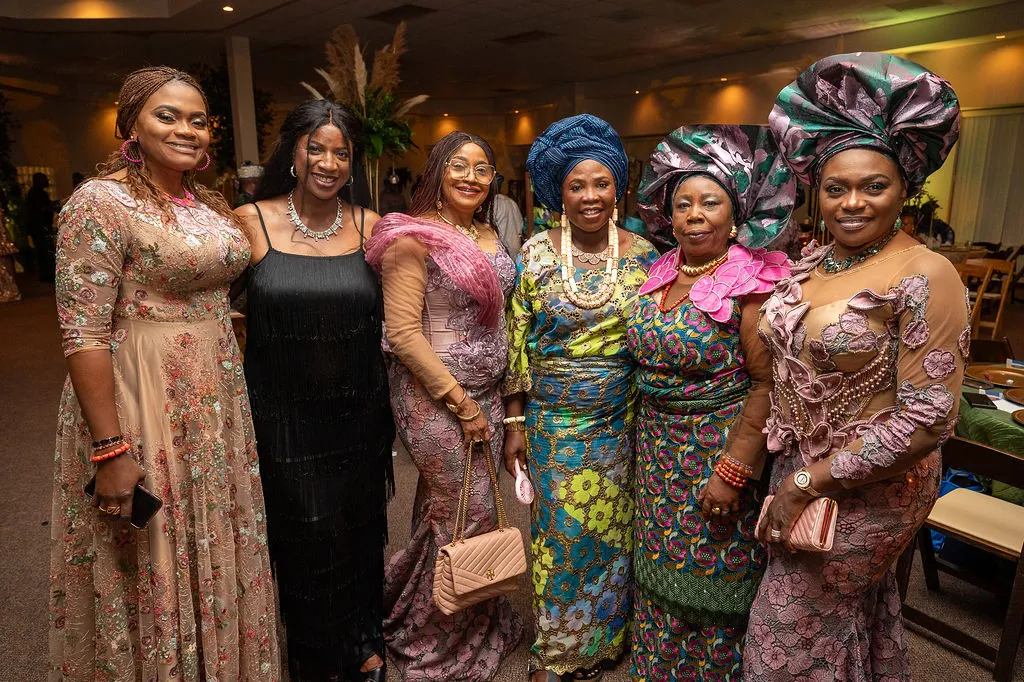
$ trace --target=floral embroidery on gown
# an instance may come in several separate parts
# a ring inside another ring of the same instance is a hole
[[[839,508],[833,551],[825,553],[770,551],[768,566],[752,608],[744,654],[744,671],[750,680],[890,681],[910,679],[908,647],[903,626],[893,564],[920,527],[936,499],[940,470],[939,446],[949,437],[955,424],[970,335],[964,289],[953,267],[941,256],[921,246],[888,250],[845,272],[830,276],[815,268],[831,246],[811,250],[763,306],[759,330],[773,355],[774,390],[767,430],[769,448],[776,453],[771,479],[771,493],[796,469],[836,453],[830,472],[837,479],[861,480],[879,469],[925,454],[902,473],[835,494]]]
[[[79,187],[60,215],[56,296],[65,352],[112,352],[116,402],[122,430],[146,472],[145,486],[163,500],[164,506],[143,530],[100,516],[82,490],[93,474],[90,435],[69,379],[65,384],[58,418],[52,515],[50,631],[51,679],[130,682],[137,680],[279,680],[276,609],[267,546],[265,513],[246,385],[229,315],[227,286],[247,265],[250,250],[240,230],[205,206],[173,207],[174,223],[165,223],[156,209],[138,205],[121,183],[96,179]]]
[[[463,484],[465,454],[462,430],[455,416],[431,396],[402,362],[389,354],[388,369],[397,431],[419,471],[409,544],[391,557],[386,568],[384,630],[389,652],[403,680],[469,681],[482,682],[493,678],[503,657],[513,650],[522,636],[522,622],[506,596],[484,601],[452,615],[443,615],[433,602],[432,587],[438,546],[451,541],[459,497]],[[492,428],[491,453],[498,471],[502,451],[504,406],[499,388],[506,367],[507,345],[502,314],[496,329],[478,323],[479,303],[463,290],[428,256],[424,320],[425,334],[448,370],[480,405]],[[485,459],[474,456],[466,536],[470,537],[496,528],[498,514]],[[485,253],[506,293],[512,288],[515,272],[511,260],[501,247],[496,254]]]

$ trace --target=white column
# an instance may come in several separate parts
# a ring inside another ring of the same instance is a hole
[[[242,36],[227,36],[226,46],[229,76],[229,86],[232,109],[232,119],[234,136],[236,167],[244,161],[259,162],[259,155],[249,38]]]

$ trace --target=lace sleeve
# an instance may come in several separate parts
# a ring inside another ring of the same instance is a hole
[[[56,260],[55,295],[65,357],[82,351],[109,350],[112,326],[112,315],[122,275],[126,249],[128,217],[124,206],[115,200],[94,181],[76,191],[59,215]]]
[[[424,335],[422,318],[425,298],[427,275],[425,260],[427,255],[427,249],[411,237],[404,237],[395,241],[386,251],[382,260],[382,285],[384,302],[386,339],[391,351],[412,373],[422,384],[432,398],[438,399],[456,387],[457,381],[437,355]]]
[[[886,470],[901,470],[941,446],[953,431],[959,407],[959,392],[966,362],[970,333],[964,288],[956,272],[946,259],[929,252],[907,264],[902,277],[886,296],[878,296],[865,289],[851,300],[850,306],[866,310],[888,304],[895,313],[892,323],[898,325],[899,349],[896,374],[896,406],[873,415],[858,439],[834,457],[830,470],[834,478],[855,480],[885,476]]]
[[[757,333],[759,310],[767,296],[761,295],[751,295],[744,298],[741,307],[741,317],[739,330],[741,347],[745,358],[745,364],[752,382],[738,419],[730,430],[724,451],[736,459],[751,466],[754,471],[753,478],[760,479],[764,467],[767,450],[764,430],[770,410],[770,395],[772,387],[772,373],[771,354]]]

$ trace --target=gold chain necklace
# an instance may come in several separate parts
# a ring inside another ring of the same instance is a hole
[[[455,228],[475,242],[478,241],[480,234],[473,220],[468,228],[467,228],[453,222],[447,218],[439,211],[437,211],[437,216],[445,223]]]
[[[701,276],[713,270],[727,259],[728,255],[728,251],[715,259],[701,265],[695,266],[686,265],[685,263],[679,265],[677,269],[683,274],[690,277],[696,277]]]
[[[608,242],[611,255],[607,258],[604,276],[596,291],[592,292],[581,290],[577,285],[574,272],[573,251],[574,247],[571,234],[571,222],[562,228],[561,243],[561,275],[563,291],[570,302],[577,307],[583,309],[594,309],[605,305],[612,297],[616,288],[619,254],[617,229],[613,220],[608,221]]]

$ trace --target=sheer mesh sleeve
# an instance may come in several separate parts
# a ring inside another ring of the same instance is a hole
[[[55,295],[65,357],[82,351],[109,350],[112,327],[112,316],[123,271],[129,222],[126,208],[96,183],[88,183],[77,190],[58,216]]]
[[[515,284],[509,300],[506,319],[509,353],[509,362],[503,387],[504,395],[510,395],[522,392],[528,392],[532,387],[527,346],[527,341],[533,325],[533,303],[537,294],[536,283],[531,272],[526,266],[526,262],[529,258],[528,251],[524,248],[516,259],[517,274]]]
[[[751,466],[754,470],[753,478],[759,479],[763,470],[766,452],[764,428],[770,411],[770,396],[772,385],[772,359],[769,350],[758,335],[757,328],[760,307],[766,296],[748,296],[742,303],[740,326],[740,343],[744,354],[746,367],[751,378],[752,384],[737,421],[730,430],[725,451],[738,460]]]
[[[422,384],[433,398],[438,399],[456,387],[457,381],[437,355],[423,334],[422,321],[425,298],[427,275],[426,263],[427,249],[410,236],[395,241],[386,252],[382,261],[382,283],[384,302],[386,337],[391,350]]]
[[[949,437],[955,425],[970,333],[964,288],[956,272],[947,260],[935,254],[924,252],[903,265],[894,285],[884,297],[864,289],[851,300],[851,307],[867,310],[890,304],[896,314],[893,322],[898,324],[899,346],[896,377],[896,406],[873,416],[869,425],[857,440],[835,456],[830,471],[836,479],[864,479],[901,464],[909,465],[941,445]]]

